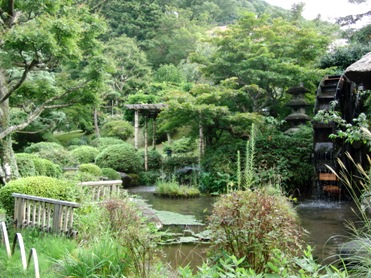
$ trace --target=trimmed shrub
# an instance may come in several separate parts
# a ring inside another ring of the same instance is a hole
[[[100,167],[96,165],[91,163],[86,163],[88,164],[83,164],[79,165],[79,167],[78,171],[80,172],[89,173],[95,176],[100,177],[102,176],[102,171]]]
[[[40,158],[36,155],[24,153],[17,153],[16,156],[18,168],[20,173],[21,177],[34,176],[38,176],[59,177],[61,174],[61,168],[56,164],[51,161],[46,159]]]
[[[99,150],[97,148],[90,146],[79,146],[70,151],[72,155],[80,164],[89,163],[91,163],[95,162],[95,159],[98,154],[99,154]]]
[[[128,121],[120,120],[114,120],[116,121],[112,121],[108,122],[102,126],[101,131],[102,136],[119,138],[120,139],[125,141],[126,140],[133,136],[134,132],[134,129],[132,125]]]
[[[64,173],[63,174],[63,178],[70,181],[75,183],[93,181],[98,181],[100,180],[100,176],[97,176],[92,174],[88,172],[73,171],[69,171]]]
[[[138,173],[141,168],[143,163],[142,159],[139,154],[134,148],[133,146],[127,143],[122,144],[110,146],[102,150],[102,152],[97,156],[96,160],[96,164],[102,168],[112,168],[119,172],[132,173]]]
[[[59,150],[63,150],[64,148],[63,146],[57,143],[53,142],[37,142],[39,143],[34,143],[29,146],[25,148],[24,152],[27,153],[37,153],[41,151],[50,151]]]
[[[110,137],[98,137],[100,138],[96,138],[90,142],[93,147],[99,148],[97,149],[100,150],[100,151],[109,146],[126,143],[122,140],[121,139]]]
[[[11,181],[4,186],[5,187],[0,188],[0,202],[3,208],[5,209],[8,216],[12,216],[14,209],[14,198],[10,195],[13,193],[18,193],[50,198],[61,200],[72,201],[76,200],[76,192],[74,184],[60,179],[50,177],[42,176],[36,176],[34,177],[26,177]]]
[[[208,229],[211,231],[211,248],[210,253],[215,262],[224,256],[232,255],[238,258],[245,258],[242,267],[254,269],[258,273],[271,271],[268,262],[272,262],[275,249],[281,250],[285,260],[289,260],[300,254],[303,242],[301,238],[303,231],[299,223],[298,217],[290,202],[283,196],[266,188],[262,188],[254,191],[249,190],[245,191],[237,191],[221,196],[220,200],[215,203],[213,212],[210,220]]]
[[[46,142],[38,142],[40,143],[33,144],[25,149],[26,154],[27,153],[32,153],[36,154],[40,157],[46,159],[47,159],[60,166],[61,167],[76,165],[78,164],[77,160],[73,158],[72,154],[68,151],[62,146],[56,143]]]
[[[120,180],[121,178],[120,174],[115,170],[111,168],[103,168],[101,169],[102,171],[102,175],[103,177],[107,177],[110,180]]]

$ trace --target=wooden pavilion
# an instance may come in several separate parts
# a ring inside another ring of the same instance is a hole
[[[169,105],[161,103],[157,104],[126,104],[124,105],[127,109],[135,111],[134,118],[134,129],[135,127],[134,136],[134,145],[135,149],[138,149],[139,127],[139,114],[143,115],[145,120],[144,136],[145,148],[144,162],[146,172],[148,169],[148,119],[152,119],[153,129],[152,146],[155,150],[156,144],[156,119],[159,113]]]

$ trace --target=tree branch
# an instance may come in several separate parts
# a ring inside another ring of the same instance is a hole
[[[63,104],[57,105],[48,105],[55,101],[63,98],[69,94],[79,89],[84,87],[86,84],[90,82],[90,80],[87,80],[74,87],[72,87],[66,90],[63,94],[55,96],[47,100],[41,105],[37,107],[31,112],[29,113],[27,118],[23,123],[16,125],[11,126],[0,132],[0,140],[2,139],[11,133],[16,132],[20,132],[18,131],[22,130],[39,117],[43,111],[47,109],[58,108],[63,107]]]
[[[17,133],[24,134],[35,134],[40,133],[49,129],[53,128],[55,125],[55,123],[52,123],[50,124],[44,128],[36,131],[16,131]]]

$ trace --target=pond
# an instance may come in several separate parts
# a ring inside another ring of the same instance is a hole
[[[339,244],[345,241],[348,234],[346,227],[347,221],[357,221],[356,216],[352,209],[355,205],[350,202],[327,201],[323,200],[303,199],[295,206],[301,219],[302,225],[308,233],[307,241],[314,249],[314,256],[318,257],[319,261],[325,263],[333,261]],[[142,186],[128,189],[130,194],[135,194],[146,200],[151,205],[153,209],[160,211],[169,211],[187,215],[194,215],[196,219],[205,223],[212,211],[214,203],[219,197],[203,197],[191,199],[173,199],[161,198],[154,196],[154,187]],[[206,256],[207,245],[201,244],[185,244],[179,245],[164,246],[164,249],[170,264],[174,267],[190,264],[193,268],[201,265]]]

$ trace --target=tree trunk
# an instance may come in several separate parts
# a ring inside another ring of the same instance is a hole
[[[11,134],[10,134],[0,139],[0,163],[2,168],[6,163],[10,165],[11,169],[11,178],[15,178],[19,177],[19,174],[15,156],[12,146]],[[9,99],[0,102],[0,132],[6,129],[10,124],[10,114]],[[7,94],[8,90],[4,71],[0,69],[0,101]]]
[[[100,136],[100,131],[98,123],[98,111],[95,107],[94,112],[94,122],[95,132],[98,139]]]

